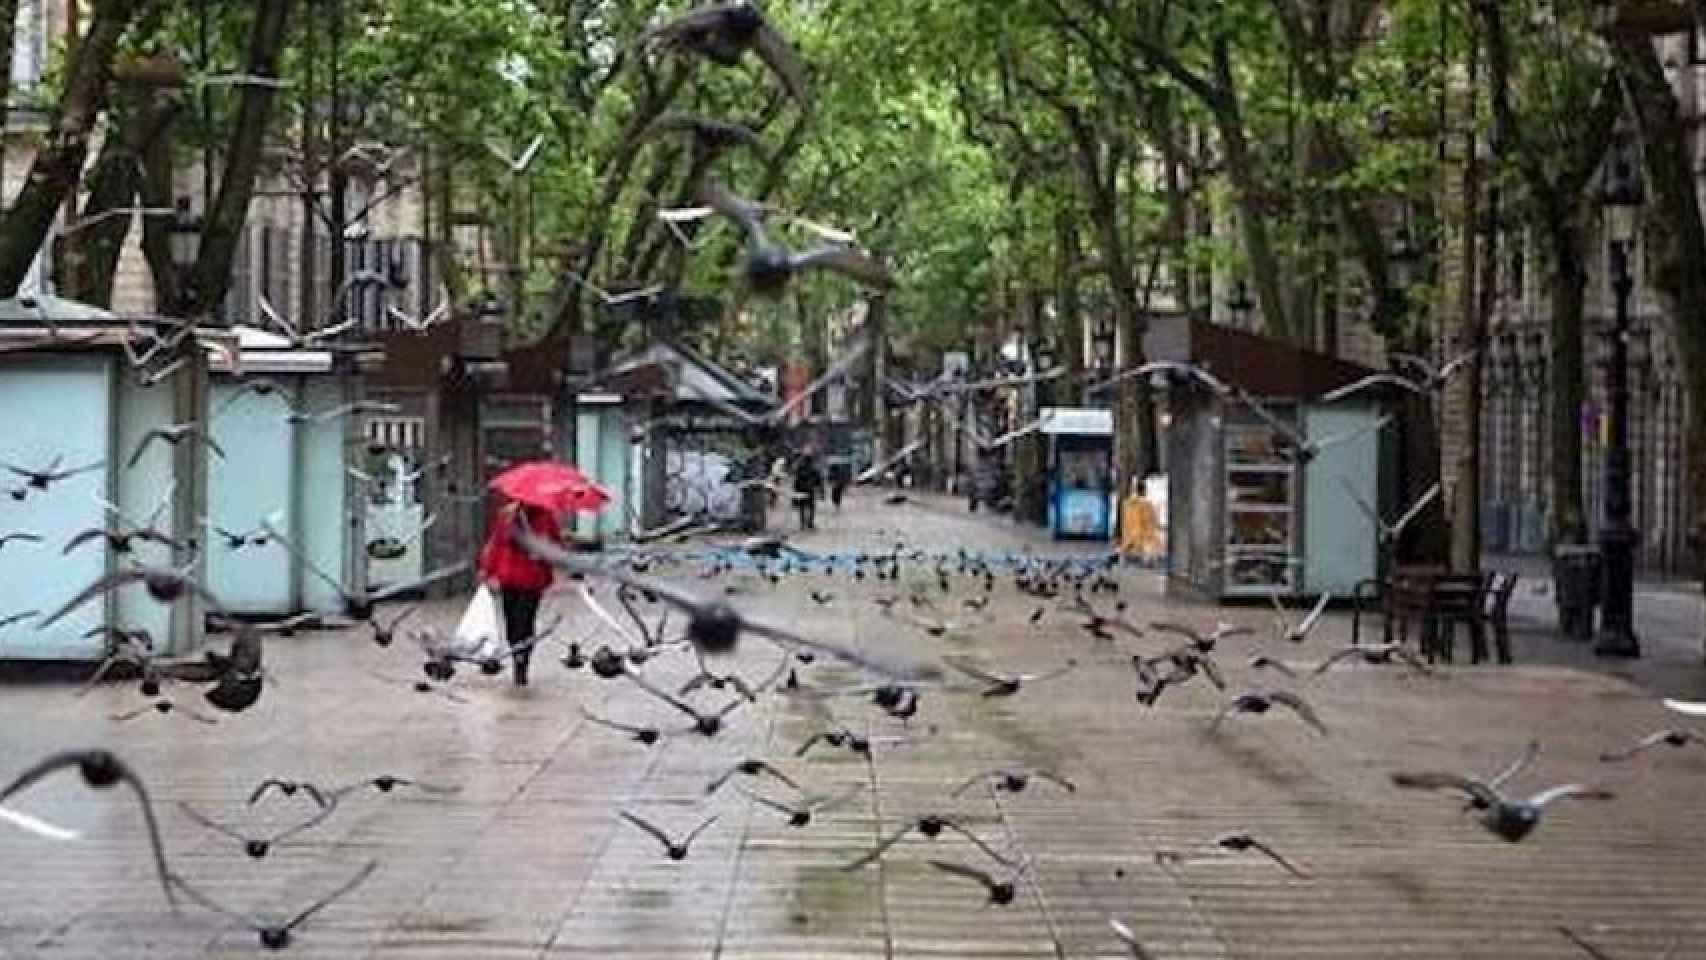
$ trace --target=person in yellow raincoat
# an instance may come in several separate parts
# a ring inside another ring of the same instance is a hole
[[[1119,551],[1129,556],[1135,555],[1147,562],[1159,560],[1165,550],[1165,545],[1158,512],[1154,504],[1140,492],[1137,480],[1134,476],[1131,491],[1121,505]]]

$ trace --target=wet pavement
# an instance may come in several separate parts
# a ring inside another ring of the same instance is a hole
[[[266,654],[275,681],[257,707],[208,727],[172,714],[116,723],[108,715],[142,703],[133,686],[107,686],[79,700],[73,684],[33,683],[0,688],[0,778],[56,748],[110,747],[149,781],[175,869],[234,908],[290,915],[377,860],[367,883],[299,926],[289,955],[339,957],[1128,957],[1108,928],[1110,915],[1135,930],[1157,958],[1553,958],[1579,955],[1554,928],[1568,924],[1616,958],[1653,957],[1681,937],[1676,959],[1706,956],[1698,891],[1706,877],[1706,749],[1662,749],[1610,766],[1598,754],[1673,721],[1647,690],[1592,660],[1554,664],[1540,597],[1518,609],[1516,667],[1454,666],[1428,678],[1394,667],[1347,667],[1305,684],[1244,666],[1258,648],[1303,667],[1350,639],[1350,614],[1334,611],[1305,645],[1270,650],[1268,610],[1167,599],[1155,573],[1129,568],[1119,575],[1128,618],[1249,623],[1259,635],[1223,642],[1219,658],[1234,689],[1257,683],[1300,689],[1332,732],[1320,737],[1283,712],[1230,718],[1216,736],[1205,729],[1227,696],[1193,681],[1148,710],[1134,702],[1130,654],[1165,649],[1165,638],[1094,640],[1051,604],[1033,626],[1034,601],[1000,578],[985,620],[937,638],[881,614],[871,598],[918,587],[948,610],[978,592],[967,577],[944,599],[927,573],[899,585],[814,573],[773,584],[743,573],[736,604],[826,640],[925,657],[955,652],[1001,670],[1039,672],[1073,658],[1077,669],[1004,698],[926,691],[918,715],[903,724],[859,699],[768,695],[734,712],[715,739],[684,733],[648,747],[582,719],[581,706],[622,721],[679,727],[678,715],[629,686],[536,657],[530,689],[464,669],[453,686],[466,703],[411,691],[420,659],[409,643],[379,650],[363,629],[272,640]],[[78,842],[54,842],[0,825],[0,957],[236,956],[262,952],[254,933],[188,903],[174,919],[154,881],[137,805],[123,793],[89,791],[68,771],[17,797],[15,807],[84,833]],[[914,548],[1075,551],[938,497],[892,507],[865,493],[794,541],[805,550],[874,550],[902,537]],[[1528,841],[1508,845],[1478,828],[1453,797],[1395,790],[1394,769],[1497,770],[1532,737],[1544,744],[1523,788],[1586,778],[1615,789],[1615,802],[1560,802]],[[185,818],[180,801],[229,823],[264,829],[310,811],[302,795],[246,806],[249,791],[268,775],[338,785],[385,773],[459,787],[455,794],[355,792],[326,821],[259,858]],[[858,872],[839,869],[879,839],[924,813],[949,814],[1028,866],[1010,906],[991,905],[979,886],[930,867],[929,858],[990,866],[965,839],[910,837]],[[814,792],[862,784],[857,798],[798,829],[741,790],[786,798],[776,783],[740,778],[707,800],[703,787],[734,760],[767,757]],[[1303,880],[1256,856],[1219,856],[1164,871],[1156,850],[1201,851],[1219,832],[1246,828],[1301,865]],[[979,770],[1012,763],[1045,766],[1075,782],[1070,793],[1040,781],[1015,794],[979,786],[952,800],[948,791]],[[681,833],[712,813],[719,817],[680,863],[616,815],[625,807]],[[828,721],[826,714],[877,739],[868,757],[822,747],[795,759],[794,748]],[[565,583],[546,602],[589,647],[611,638]],[[749,639],[732,662],[750,679],[768,674],[783,654]],[[691,657],[662,655],[645,672],[670,689],[694,674]],[[1671,672],[1701,672],[1685,638],[1653,638]],[[812,686],[855,683],[855,672],[822,660],[799,673]],[[433,603],[425,619],[451,625],[460,603]],[[717,707],[729,694],[703,690],[695,702]],[[826,606],[809,599],[809,588],[835,594]],[[168,691],[199,706],[196,690]]]

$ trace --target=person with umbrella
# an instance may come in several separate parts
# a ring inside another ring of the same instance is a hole
[[[499,508],[479,557],[478,566],[483,580],[500,595],[507,642],[513,652],[514,668],[513,679],[516,686],[526,686],[538,608],[543,595],[553,581],[553,568],[523,549],[516,536],[520,530],[557,542],[563,542],[558,516],[567,512],[599,510],[610,496],[571,465],[540,460],[515,466],[493,479],[490,488],[507,499]]]

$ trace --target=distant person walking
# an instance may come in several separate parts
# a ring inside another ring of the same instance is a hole
[[[835,509],[839,511],[846,489],[850,485],[852,477],[851,463],[844,457],[838,457],[829,464],[828,476],[830,488],[830,499]]]
[[[802,456],[795,469],[794,484],[794,499],[800,515],[800,529],[805,530],[815,529],[815,506],[823,485],[823,478],[814,455],[808,453]]]
[[[556,517],[540,507],[510,502],[500,508],[478,559],[479,572],[487,586],[500,594],[506,638],[514,654],[513,681],[518,686],[527,686],[531,649],[516,650],[534,637],[537,613],[543,593],[553,582],[553,567],[529,554],[516,539],[516,531],[521,527],[538,536],[560,543],[561,533]]]

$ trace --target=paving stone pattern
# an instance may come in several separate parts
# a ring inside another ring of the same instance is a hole
[[[1283,713],[1231,718],[1216,737],[1204,730],[1225,696],[1194,682],[1147,710],[1134,702],[1130,653],[1162,650],[1164,638],[1096,642],[1054,608],[1032,627],[1033,601],[1000,580],[987,623],[937,639],[881,615],[871,599],[894,585],[810,574],[773,586],[747,575],[738,603],[824,639],[922,655],[959,652],[1001,669],[1033,671],[1076,657],[1077,670],[1002,699],[931,691],[905,727],[861,700],[770,696],[737,711],[715,739],[684,734],[649,748],[581,719],[579,705],[622,720],[678,725],[673,713],[628,686],[537,658],[531,689],[464,669],[455,681],[466,705],[410,691],[419,659],[406,641],[382,651],[360,629],[271,640],[266,655],[276,681],[256,708],[208,727],[170,715],[114,724],[108,715],[141,703],[133,686],[107,686],[80,700],[64,682],[0,687],[0,778],[56,748],[104,745],[139,768],[155,794],[174,868],[235,907],[290,914],[376,859],[381,867],[361,889],[302,924],[288,954],[299,957],[1121,957],[1109,915],[1136,929],[1157,958],[1556,958],[1580,955],[1554,929],[1570,924],[1616,958],[1650,959],[1681,937],[1677,958],[1706,957],[1699,892],[1706,875],[1706,749],[1656,750],[1623,765],[1601,765],[1597,754],[1672,721],[1643,687],[1577,665],[1455,666],[1430,679],[1396,668],[1346,667],[1304,687],[1332,732],[1321,738]],[[154,882],[136,805],[123,793],[90,791],[69,771],[17,797],[15,806],[85,833],[80,842],[56,843],[0,825],[0,957],[240,956],[262,951],[253,933],[190,904],[175,919]],[[1453,797],[1395,790],[1388,775],[1406,767],[1495,771],[1535,736],[1544,748],[1523,786],[1592,779],[1618,791],[1615,803],[1560,803],[1528,841],[1509,845],[1480,830]],[[929,496],[896,508],[863,493],[796,542],[808,550],[871,549],[900,537],[922,549],[1075,550]],[[247,793],[267,775],[340,784],[384,772],[461,787],[455,796],[367,792],[349,796],[330,819],[259,860],[183,817],[179,800],[237,824],[282,823],[308,809],[300,796],[246,807]],[[1011,906],[991,906],[978,886],[930,868],[929,857],[988,866],[969,842],[950,836],[906,839],[877,865],[840,870],[878,839],[923,813],[949,813],[1031,865]],[[1153,572],[1121,574],[1129,618],[1251,623],[1259,637],[1226,642],[1219,656],[1234,686],[1283,682],[1244,667],[1253,650],[1269,647],[1267,610],[1168,600]],[[815,791],[862,783],[857,800],[796,829],[738,788],[786,796],[775,784],[741,778],[707,801],[703,786],[733,760],[768,757]],[[1302,881],[1257,856],[1222,856],[1163,871],[1155,850],[1199,851],[1219,832],[1248,828],[1311,874]],[[947,790],[981,768],[1023,763],[1055,769],[1078,785],[1072,794],[1040,782],[1012,795],[978,787],[951,801]],[[915,734],[914,743],[790,756],[822,722],[824,709],[875,736]],[[626,806],[676,831],[718,814],[684,862],[666,861],[657,842],[617,819]],[[1349,637],[1349,614],[1333,612],[1306,645],[1277,650],[1282,660],[1310,665]],[[564,584],[547,599],[589,646],[609,637]],[[749,640],[734,661],[748,677],[766,674],[781,654]],[[667,687],[692,675],[691,658],[671,654],[645,668]],[[822,661],[800,673],[812,685],[856,682],[852,671]],[[433,604],[424,619],[450,626],[460,607]],[[811,602],[809,587],[836,594],[827,607]]]

